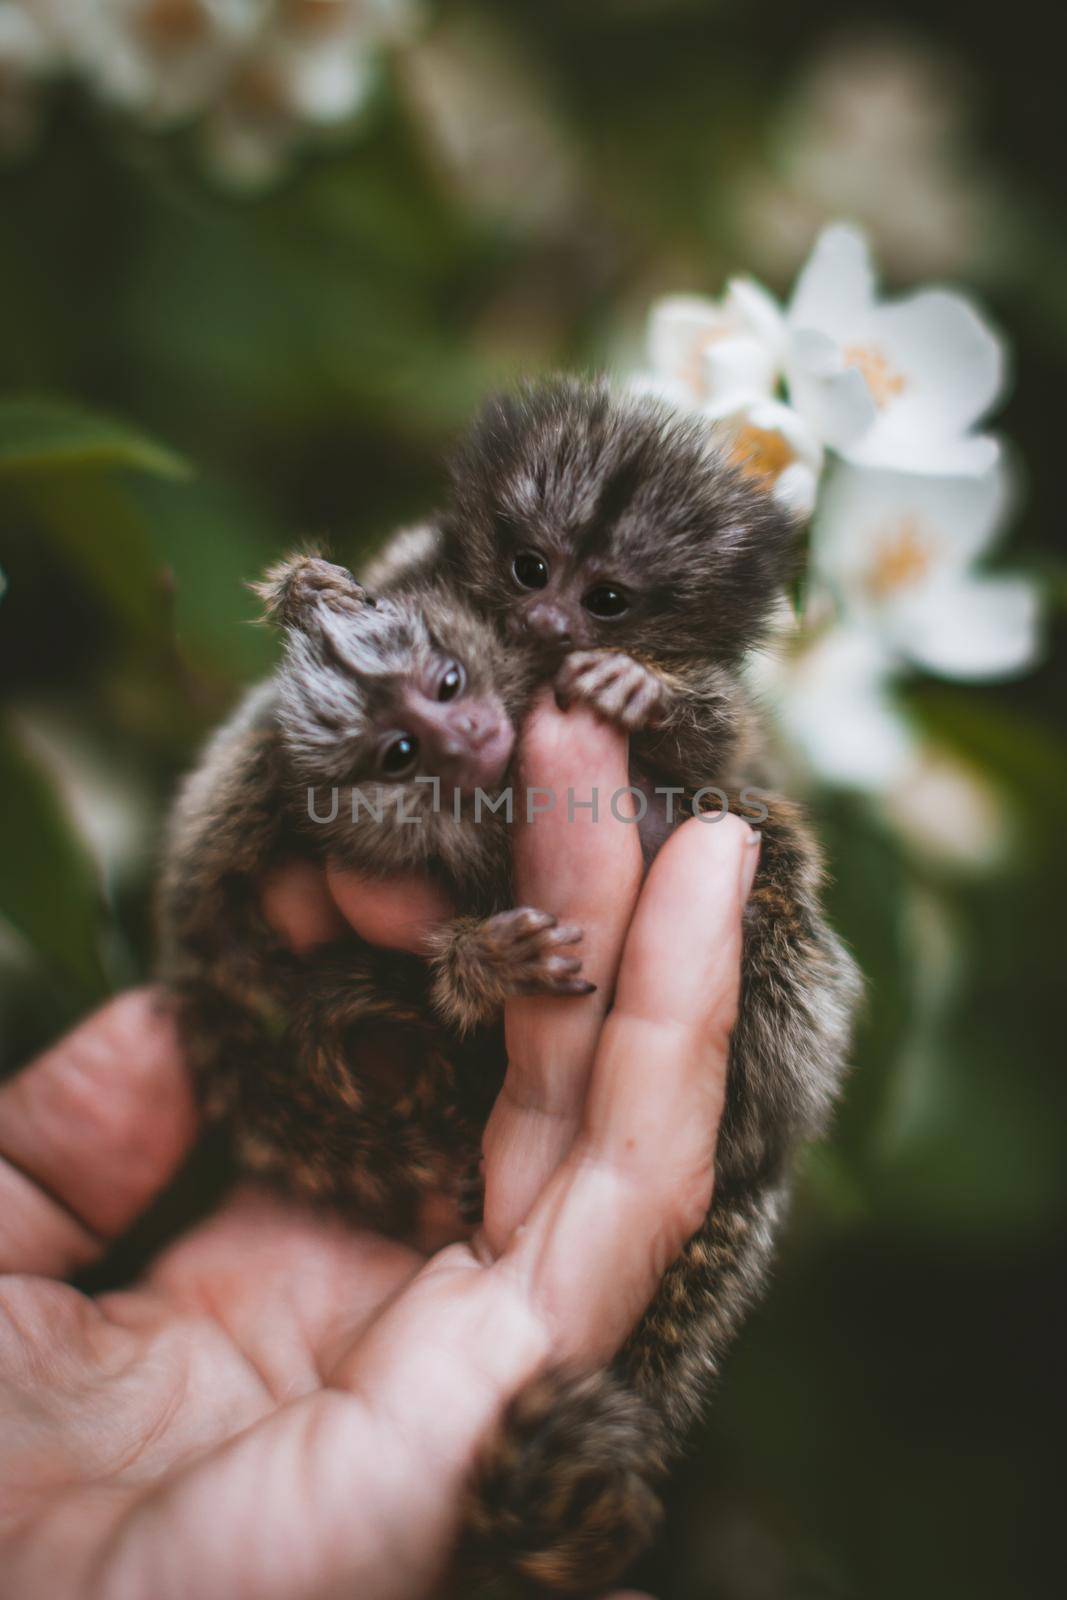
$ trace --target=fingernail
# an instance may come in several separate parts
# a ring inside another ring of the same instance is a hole
[[[747,902],[751,892],[755,876],[759,865],[761,840],[757,832],[749,827],[748,836],[743,844],[740,878],[740,885],[743,897],[743,902]]]

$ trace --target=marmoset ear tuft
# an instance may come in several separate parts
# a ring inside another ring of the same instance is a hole
[[[263,619],[287,628],[303,629],[307,626],[315,609],[321,606],[337,614],[353,615],[368,605],[374,607],[375,601],[346,568],[309,554],[298,554],[286,558],[268,570],[261,581],[249,585],[264,603]]]

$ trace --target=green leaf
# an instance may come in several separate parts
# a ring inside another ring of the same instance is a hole
[[[48,778],[24,750],[12,725],[0,722],[0,794],[4,795],[5,847],[0,854],[0,913],[37,953],[86,1002],[97,999],[108,987],[100,950],[100,894],[92,861],[70,824]]]
[[[54,468],[111,466],[137,469],[168,477],[188,477],[191,468],[179,455],[126,425],[65,403],[34,399],[0,399],[0,478]]]
[[[0,500],[8,503],[8,519],[15,525],[25,522],[25,533],[45,537],[56,552],[110,608],[116,620],[153,642],[166,638],[167,620],[163,575],[150,540],[148,530],[130,491],[131,486],[95,464],[79,468],[58,460],[50,470],[36,469],[5,483],[0,474]]]
[[[284,546],[284,531],[271,523],[268,512],[246,493],[203,479],[177,490],[168,483],[144,479],[136,485],[132,496],[141,522],[147,529],[156,570],[168,573],[173,604],[172,625],[183,654],[195,669],[225,680],[246,678],[266,670],[275,656],[275,645],[269,629],[250,625],[258,611],[246,586]]]

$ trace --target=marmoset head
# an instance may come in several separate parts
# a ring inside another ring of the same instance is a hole
[[[761,484],[747,477],[710,441],[708,423],[683,418],[655,399],[612,396],[606,383],[562,379],[544,382],[489,401],[452,463],[453,502],[442,523],[444,554],[452,572],[511,637],[535,644],[549,657],[575,649],[616,648],[653,660],[713,659],[729,665],[756,640],[792,567],[796,526]]]
[[[437,777],[445,788],[468,793],[500,784],[514,746],[514,727],[499,691],[494,665],[501,648],[489,630],[455,603],[428,592],[419,601],[372,598],[346,569],[313,556],[297,555],[274,567],[254,589],[265,602],[267,617],[285,629],[287,651],[277,675],[279,725],[295,778],[309,784],[398,786],[420,777]]]

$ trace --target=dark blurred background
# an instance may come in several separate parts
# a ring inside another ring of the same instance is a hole
[[[0,564],[7,586],[0,602],[0,1066],[8,1071],[98,998],[151,972],[150,896],[155,845],[169,795],[205,733],[272,656],[243,583],[298,536],[324,536],[349,561],[440,494],[442,453],[487,386],[544,367],[634,366],[649,300],[671,290],[718,293],[728,272],[747,269],[784,294],[822,222],[845,215],[866,227],[892,288],[951,279],[981,298],[1014,347],[1014,390],[1001,422],[1019,454],[1027,486],[1008,554],[1047,587],[1053,641],[1037,669],[1014,684],[970,689],[916,682],[907,692],[911,715],[987,779],[1011,844],[988,863],[908,848],[875,803],[824,789],[812,798],[831,856],[835,916],[871,988],[849,1091],[831,1143],[809,1159],[771,1294],[742,1337],[706,1427],[673,1484],[667,1533],[636,1577],[662,1600],[1001,1599],[1059,1592],[1061,1269],[1067,1079],[1061,1015],[1067,755],[1063,738],[1064,657],[1053,649],[1066,588],[1062,551],[1067,282],[1062,61],[1050,44],[1048,7],[894,3],[864,15],[842,3],[722,0],[508,0],[508,5],[441,3],[417,7],[380,51],[353,124],[307,136],[258,109],[263,150],[164,127],[7,58],[0,13]],[[198,1168],[156,1222],[162,1230],[206,1195]]]

